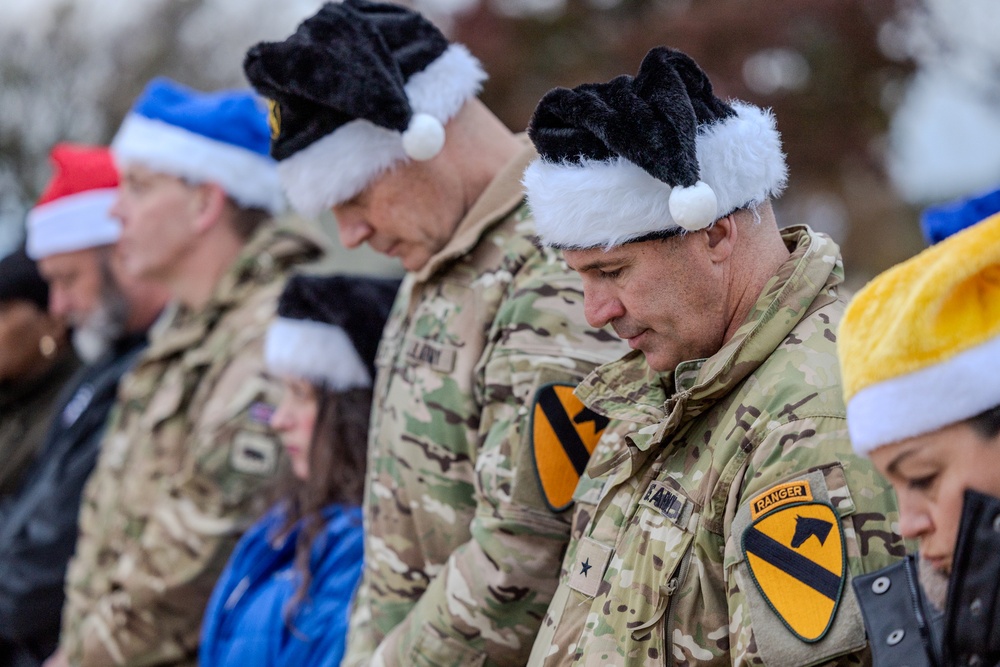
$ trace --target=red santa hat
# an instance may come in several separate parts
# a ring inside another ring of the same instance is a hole
[[[63,143],[55,146],[50,155],[54,171],[52,179],[35,206],[27,215],[27,252],[31,258],[37,260],[53,255],[111,244],[117,241],[121,232],[121,224],[110,216],[109,211],[114,202],[119,179],[110,151],[106,148]]]

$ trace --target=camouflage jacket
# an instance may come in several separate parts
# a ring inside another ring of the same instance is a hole
[[[282,447],[267,425],[275,387],[263,376],[262,341],[290,267],[320,255],[317,243],[269,223],[257,233],[218,284],[208,305],[196,313],[180,307],[169,310],[151,332],[149,347],[122,381],[99,459],[83,495],[77,551],[69,566],[60,648],[73,666],[195,664],[201,618],[214,584],[242,532],[265,508],[264,494],[285,462]]]
[[[766,286],[745,323],[717,354],[707,359],[684,362],[671,372],[655,374],[638,351],[589,375],[576,392],[587,406],[613,420],[578,487],[572,536],[559,585],[531,655],[530,665],[767,665],[858,664],[868,660],[864,630],[850,583],[851,577],[883,567],[904,554],[903,544],[892,528],[897,522],[896,498],[867,460],[853,455],[846,428],[835,342],[844,303],[837,290],[844,276],[837,246],[825,237],[800,226],[782,231],[792,255]],[[603,442],[624,433],[625,447]]]
[[[355,604],[345,665],[375,664],[445,666],[523,664],[555,586],[569,531],[569,513],[551,510],[537,476],[535,457],[551,450],[537,449],[531,422],[537,396],[552,396],[554,386],[575,386],[591,369],[628,351],[611,332],[589,328],[583,317],[581,280],[563,262],[561,254],[535,247],[533,222],[524,204],[519,178],[535,152],[527,148],[490,185],[458,227],[451,241],[418,273],[406,276],[379,349],[369,455],[369,474],[365,507],[366,535],[365,572]],[[579,414],[565,403],[571,417]]]

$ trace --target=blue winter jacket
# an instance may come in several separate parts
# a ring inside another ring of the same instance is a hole
[[[323,510],[327,530],[318,534],[312,548],[311,563],[312,579],[308,593],[291,619],[291,626],[286,620],[285,607],[298,589],[300,575],[293,564],[299,525],[279,544],[273,537],[283,524],[284,513],[279,506],[273,509],[242,538],[214,590],[204,617],[199,658],[201,667],[239,666],[243,667],[268,666],[337,667],[343,658],[350,605],[362,569],[363,549],[361,508],[333,505]]]

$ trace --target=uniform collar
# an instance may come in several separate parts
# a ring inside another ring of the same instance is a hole
[[[525,197],[521,183],[521,178],[527,165],[537,157],[537,153],[526,135],[520,134],[516,136],[523,146],[521,152],[506,164],[494,178],[459,223],[452,237],[444,247],[429,259],[425,265],[414,274],[415,282],[421,283],[427,280],[445,264],[470,252],[479,242],[484,232],[506,217],[524,203]]]
[[[675,425],[698,416],[722,398],[765,362],[798,323],[809,313],[836,298],[833,294],[827,299],[817,298],[843,281],[843,271],[838,245],[828,237],[814,232],[804,225],[783,229],[781,234],[791,254],[763,289],[746,320],[733,337],[715,354],[708,358],[681,362],[674,371],[659,373],[649,368],[641,352],[634,351],[617,361],[598,367],[580,385],[576,394],[592,409],[613,419],[623,419],[650,426],[666,421]]]
[[[225,307],[242,301],[248,291],[253,290],[256,285],[269,283],[292,265],[317,259],[322,255],[325,245],[319,236],[302,229],[293,229],[269,220],[254,234],[228,270],[219,281],[206,309]]]

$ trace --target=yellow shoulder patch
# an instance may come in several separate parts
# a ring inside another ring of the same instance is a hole
[[[839,518],[831,505],[817,502],[786,504],[765,514],[750,525],[742,534],[742,549],[754,582],[767,602],[789,630],[802,641],[810,643],[818,641],[824,637],[832,624],[842,593],[846,572],[846,560],[843,537]]]
[[[547,503],[553,511],[562,511],[569,507],[578,482],[601,435],[609,420],[586,407],[573,393],[575,385],[565,384],[548,384],[541,387],[536,393],[532,408],[532,445],[538,478]]]

